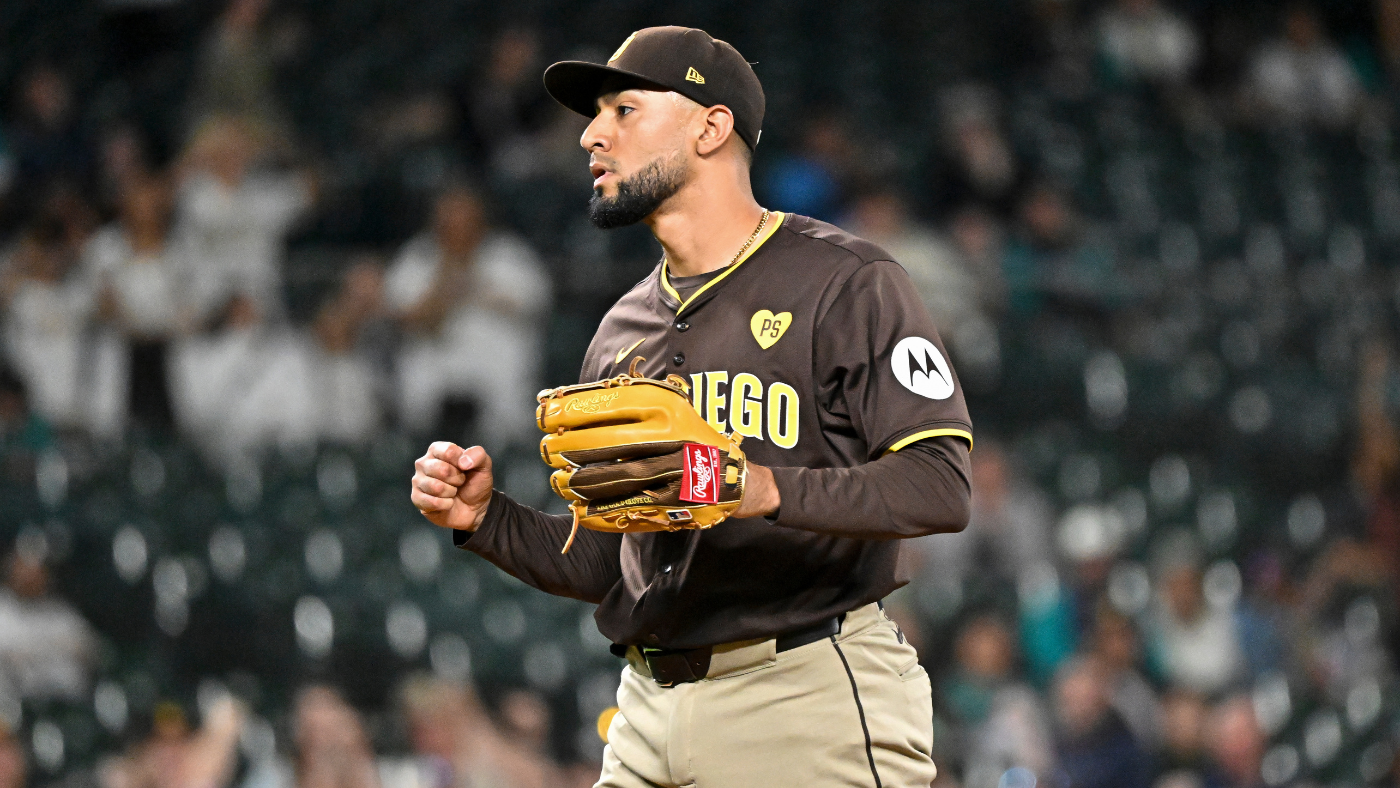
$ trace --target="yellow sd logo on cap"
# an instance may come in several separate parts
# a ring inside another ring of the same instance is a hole
[[[619,47],[607,61],[610,63],[618,59],[622,55],[625,50],[636,37],[637,33],[633,32]]]

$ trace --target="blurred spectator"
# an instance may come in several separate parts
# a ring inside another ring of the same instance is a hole
[[[295,788],[378,788],[380,782],[373,753],[358,713],[334,689],[323,686],[313,686],[302,690],[297,697],[294,711],[295,765]]]
[[[1047,717],[1037,693],[1016,679],[1014,637],[1006,625],[993,616],[980,616],[970,620],[959,632],[955,645],[955,669],[941,684],[941,697],[957,729],[960,752],[965,759],[966,782],[973,783],[973,774],[995,782],[997,776],[1014,767],[1028,768],[1037,775],[1047,775],[1055,760]]]
[[[1283,557],[1270,549],[1252,554],[1244,566],[1244,594],[1236,616],[1246,664],[1252,677],[1275,671],[1286,671],[1296,666],[1289,658],[1289,641],[1298,637],[1296,618],[1297,594],[1293,591]]]
[[[191,731],[183,710],[175,703],[165,702],[156,706],[151,734],[127,755],[108,762],[101,769],[99,777],[100,788],[223,788],[230,784],[237,761],[237,745],[245,722],[245,712],[235,700],[226,695],[213,703],[199,730]]]
[[[1101,665],[1091,658],[1078,657],[1066,662],[1058,672],[1054,684],[1054,694],[1058,736],[1057,751],[1059,770],[1065,778],[1063,784],[1077,788],[1149,788],[1152,774],[1151,758],[1110,703],[1109,679]]]
[[[24,382],[8,364],[0,363],[0,456],[4,457],[6,474],[13,479],[26,481],[32,477],[33,464],[38,454],[52,446],[54,438],[47,422],[30,408],[28,396]]]
[[[172,363],[173,401],[180,429],[200,441],[212,459],[222,463],[269,446],[313,443],[318,426],[309,340],[293,331],[266,325],[253,299],[238,293],[229,299],[214,319],[215,331],[190,337],[177,344]]]
[[[1093,63],[1094,45],[1091,29],[1080,17],[1079,4],[1074,0],[1037,0],[1029,5],[1035,29],[1034,50],[1038,56],[1034,62],[1035,73],[1052,93],[1068,98],[1082,98],[1093,86]]]
[[[24,539],[7,560],[5,588],[0,589],[0,684],[0,694],[28,700],[59,699],[74,701],[85,699],[97,655],[97,640],[88,623],[70,603],[50,593],[49,571],[45,563],[47,546],[40,541],[26,545]]]
[[[998,118],[998,98],[993,88],[969,84],[945,90],[940,100],[943,154],[931,181],[938,211],[945,215],[969,208],[980,208],[1004,220],[1012,215],[1019,195],[1026,185],[1026,175],[1000,125]]]
[[[528,405],[537,389],[542,356],[543,320],[551,301],[550,282],[534,252],[524,240],[489,225],[481,197],[467,189],[454,186],[437,198],[432,228],[407,242],[391,266],[385,282],[386,302],[410,334],[397,359],[398,398],[403,425],[417,433],[440,427],[444,439],[463,440],[467,419],[462,415],[475,409],[478,415],[475,424],[485,443],[494,444],[531,435],[535,430]]]
[[[177,197],[177,231],[188,246],[192,270],[190,298],[201,318],[236,293],[248,296],[266,320],[282,316],[280,262],[286,237],[293,223],[312,202],[310,180],[301,176],[255,169],[264,150],[247,122],[223,115],[208,120],[196,133],[181,165],[182,176]]]
[[[1002,269],[1005,241],[1005,229],[1001,221],[988,211],[973,207],[958,211],[949,221],[948,232],[968,270],[977,280],[980,299],[984,309],[990,316],[999,318],[1007,309],[1007,286]]]
[[[1203,577],[1198,549],[1182,533],[1179,538],[1166,537],[1158,548],[1156,584],[1159,593],[1152,613],[1150,627],[1153,651],[1169,682],[1179,687],[1208,695],[1223,692],[1243,677],[1246,668],[1233,603],[1228,608],[1208,603],[1203,590]]]
[[[1253,703],[1248,695],[1238,695],[1225,700],[1211,712],[1207,725],[1207,739],[1214,767],[1208,783],[1213,788],[1255,788],[1264,785],[1260,767],[1267,742],[1256,718]]]
[[[1314,7],[1305,1],[1287,4],[1282,14],[1283,36],[1263,46],[1254,56],[1247,82],[1245,98],[1250,110],[1259,113],[1263,122],[1282,121],[1292,123],[1339,127],[1352,119],[1362,97],[1359,79],[1343,52],[1329,40],[1322,20]]]
[[[1159,758],[1164,771],[1173,771],[1185,774],[1203,775],[1206,770],[1207,720],[1209,709],[1199,694],[1182,690],[1171,690],[1164,694],[1162,700],[1162,745]]]
[[[408,723],[413,750],[422,760],[420,784],[434,788],[465,786],[508,786],[512,788],[553,788],[561,778],[554,767],[530,748],[498,730],[474,693],[464,686],[440,679],[416,675],[402,686],[400,698]]]
[[[157,431],[167,431],[174,425],[167,370],[170,341],[190,329],[193,317],[187,294],[189,269],[184,250],[170,238],[170,198],[166,184],[156,179],[130,180],[121,194],[119,219],[93,236],[84,253],[85,274],[93,280],[97,291],[98,315],[114,329],[124,363],[117,376],[125,381],[116,397],[136,424]]]
[[[880,246],[909,273],[942,337],[951,341],[957,336],[959,328],[971,323],[985,324],[992,331],[990,318],[983,312],[977,280],[970,273],[953,245],[933,230],[912,219],[904,198],[891,191],[873,191],[855,199],[848,224],[852,232]]]
[[[0,722],[0,788],[23,788],[27,785],[26,780],[28,765],[25,749],[7,724]]]
[[[229,0],[204,46],[192,92],[191,128],[197,129],[215,117],[232,117],[243,121],[258,140],[266,143],[288,145],[291,131],[275,93],[275,53],[264,28],[270,0]]]
[[[1372,547],[1342,537],[1330,545],[1315,559],[1304,583],[1297,607],[1302,636],[1295,640],[1297,654],[1320,689],[1336,700],[1343,698],[1349,689],[1366,680],[1381,678],[1394,663],[1395,654],[1386,654],[1381,602],[1394,593],[1395,578],[1387,571],[1394,558],[1376,553]]]
[[[844,124],[834,116],[821,114],[808,121],[802,131],[801,144],[795,153],[777,159],[768,171],[763,184],[764,200],[791,212],[827,221],[834,221],[844,202],[847,183],[851,174],[850,152],[853,146]]]
[[[1146,748],[1155,750],[1162,742],[1162,712],[1155,691],[1140,671],[1142,656],[1141,642],[1135,625],[1131,619],[1106,605],[1099,605],[1091,638],[1093,656],[1101,670],[1110,705],[1132,732],[1136,741]]]
[[[551,712],[546,702],[538,693],[528,690],[511,690],[501,699],[499,715],[503,724],[503,733],[507,736],[543,757],[547,757],[548,742],[551,720]]]
[[[1003,271],[1007,283],[1010,306],[1013,312],[1024,315],[1037,311],[1048,296],[1060,302],[1085,306],[1104,306],[1112,296],[1112,254],[1088,233],[1087,222],[1079,215],[1068,193],[1049,184],[1040,184],[1030,190],[1020,204],[1017,231],[1004,256]]]
[[[1190,23],[1159,0],[1117,0],[1100,16],[1098,29],[1099,43],[1110,75],[1116,82],[1131,83],[1141,82],[1165,85],[1179,85],[1187,80],[1200,55],[1198,37]]]
[[[539,165],[534,137],[552,114],[554,105],[542,88],[538,58],[538,35],[530,28],[506,28],[497,34],[491,45],[490,55],[484,74],[472,80],[466,94],[465,112],[469,142],[480,151],[494,172],[521,177],[530,173]]]
[[[972,456],[972,513],[969,527],[960,533],[940,535],[935,539],[915,539],[926,575],[959,587],[974,573],[983,574],[989,572],[1001,580],[1015,582],[1028,569],[1038,565],[1051,555],[1050,528],[1054,512],[1050,500],[1024,472],[1001,444],[993,439],[982,438]]]
[[[101,196],[100,204],[106,206],[115,205],[120,207],[123,195],[136,184],[154,178],[148,139],[134,124],[118,124],[105,130],[99,143],[100,167],[98,188]]]
[[[80,186],[61,181],[53,184],[39,204],[39,216],[53,218],[58,224],[62,241],[71,254],[78,255],[99,226],[100,219],[92,204],[87,199],[85,189]]]
[[[353,263],[345,274],[338,292],[320,311],[312,328],[318,343],[314,365],[317,370],[314,397],[319,412],[318,431],[321,437],[339,443],[363,443],[381,424],[379,395],[386,361],[384,344],[387,339],[383,301],[383,267],[376,258],[366,258]]]
[[[19,81],[18,109],[9,127],[10,144],[16,167],[14,189],[16,193],[43,196],[55,182],[63,182],[75,188],[86,188],[92,174],[93,156],[81,123],[70,80],[62,71],[48,64],[40,64],[31,68]]]
[[[360,443],[372,436],[381,425],[380,394],[384,378],[387,332],[382,304],[382,269],[377,260],[363,260],[350,266],[335,295],[323,305],[310,331],[268,323],[250,296],[235,293],[212,319],[214,331],[184,338],[173,348],[171,374],[175,412],[182,430],[200,441],[213,459],[221,464],[271,445],[311,444],[319,439],[339,443]]]
[[[1362,350],[1356,384],[1356,445],[1352,459],[1352,476],[1362,495],[1367,512],[1367,538],[1371,560],[1390,578],[1392,604],[1400,610],[1400,434],[1396,428],[1394,392],[1400,391],[1395,385],[1400,379],[1389,346],[1379,341],[1372,341]],[[1400,669],[1400,627],[1393,627],[1391,646],[1392,658]]]
[[[93,305],[91,287],[80,277],[71,275],[76,263],[76,250],[69,244],[64,223],[57,217],[46,213],[31,223],[0,264],[0,313],[4,319],[5,350],[13,366],[24,381],[33,410],[58,427],[75,428],[90,423],[92,412],[87,398],[89,388],[78,383],[88,360],[85,333]]]

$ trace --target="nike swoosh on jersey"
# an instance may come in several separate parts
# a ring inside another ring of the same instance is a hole
[[[615,363],[621,364],[626,356],[644,342],[644,339],[641,339],[620,351],[615,358]]]

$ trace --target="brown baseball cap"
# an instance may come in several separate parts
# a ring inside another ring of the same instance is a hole
[[[604,81],[611,75],[624,75],[674,91],[708,107],[724,104],[732,112],[736,132],[751,148],[755,148],[760,137],[766,102],[762,86],[752,68],[733,46],[697,29],[673,26],[642,29],[630,34],[605,65],[579,61],[553,63],[544,73],[545,86],[550,95],[567,108],[591,118],[597,114],[596,102]]]

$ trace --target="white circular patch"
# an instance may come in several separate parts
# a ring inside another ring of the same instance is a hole
[[[902,339],[894,348],[891,364],[894,375],[903,386],[918,395],[935,400],[943,400],[951,396],[954,390],[953,376],[946,360],[935,345],[924,337],[913,336]]]

